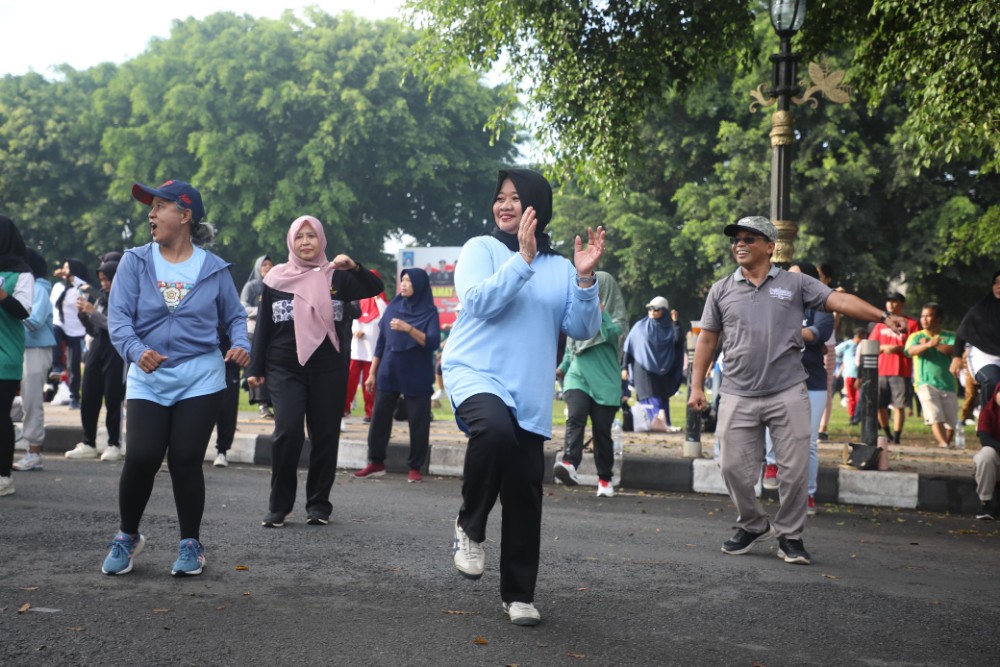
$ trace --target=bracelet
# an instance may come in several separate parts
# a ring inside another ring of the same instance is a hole
[[[880,322],[884,323],[886,319],[888,319],[889,318],[891,314],[887,311],[883,311],[880,320]]]
[[[530,255],[530,256],[523,252],[524,251],[519,251],[519,254],[524,258],[526,262],[530,263],[535,257],[537,253]]]
[[[596,275],[592,274],[588,276],[577,274],[576,276],[577,284],[579,285],[582,283],[587,284],[591,284],[595,283],[597,279]]]

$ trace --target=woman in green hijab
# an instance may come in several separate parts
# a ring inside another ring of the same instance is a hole
[[[614,278],[606,272],[598,271],[598,288],[602,312],[602,320],[599,332],[591,338],[583,341],[568,339],[564,357],[557,371],[557,377],[562,378],[563,392],[568,411],[565,434],[565,446],[562,458],[556,462],[553,472],[556,479],[568,485],[578,485],[577,469],[581,463],[586,423],[589,417],[592,425],[595,463],[599,479],[597,496],[613,497],[613,456],[612,425],[621,403],[622,388],[620,367],[622,335],[628,324],[624,300],[620,288]]]

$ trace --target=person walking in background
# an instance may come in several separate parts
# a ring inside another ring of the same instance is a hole
[[[360,478],[384,475],[384,463],[391,433],[394,412],[400,398],[406,401],[410,443],[408,482],[422,482],[421,468],[425,465],[428,452],[431,411],[431,396],[434,386],[434,353],[440,342],[440,328],[438,310],[434,303],[427,273],[421,269],[409,268],[401,271],[398,294],[388,306],[381,320],[379,334],[365,388],[370,393],[376,394],[368,437],[368,465],[353,476]]]
[[[956,341],[950,371],[957,377],[961,371],[962,355],[968,344],[967,362],[969,370],[979,385],[981,405],[985,407],[993,395],[995,387],[1000,386],[1000,270],[992,275],[991,291],[969,309],[963,318],[956,332]]]
[[[77,258],[68,258],[64,260],[62,270],[67,286],[58,299],[55,307],[60,311],[62,326],[62,341],[65,346],[66,366],[68,377],[67,381],[70,394],[70,409],[80,409],[81,364],[86,330],[79,317],[78,302],[82,292],[89,288],[90,277],[85,264]]]
[[[939,447],[946,448],[950,446],[955,434],[954,430],[958,421],[957,386],[956,378],[950,371],[950,363],[955,345],[955,333],[942,329],[943,315],[941,307],[935,303],[928,303],[923,306],[920,316],[921,330],[909,336],[905,345],[905,353],[914,360],[914,371],[913,375],[917,396],[920,401],[925,424],[929,425]]]
[[[841,317],[840,313],[831,313],[833,320],[833,330],[825,342],[826,347],[824,359],[824,365],[827,381],[827,396],[824,408],[819,421],[818,441],[825,441],[829,439],[827,431],[833,405],[834,383],[836,372],[836,344],[837,332],[840,326]],[[824,285],[833,288],[833,282],[835,275],[833,266],[829,263],[822,263],[816,267],[819,279]],[[843,291],[843,287],[837,287],[836,290]]]
[[[316,218],[305,214],[292,222],[286,236],[288,262],[276,265],[265,277],[255,333],[253,358],[246,375],[251,389],[267,383],[276,414],[272,442],[272,470],[268,509],[261,526],[280,529],[294,507],[298,464],[304,442],[304,424],[308,424],[311,448],[307,478],[305,507],[308,525],[328,525],[333,507],[329,498],[335,475],[340,435],[340,414],[346,394],[347,368],[336,323],[344,317],[343,303],[376,295],[383,291],[382,280],[345,254],[339,254],[329,263],[326,254],[327,241],[322,223]]]
[[[223,468],[228,467],[228,452],[231,448],[237,428],[239,406],[240,376],[243,369],[239,364],[233,361],[226,361],[225,366],[225,387],[216,423],[216,455],[213,462],[213,466]],[[220,345],[220,352],[225,356],[232,347],[232,343],[224,327],[220,326],[218,330]]]
[[[853,337],[838,344],[835,349],[836,360],[840,363],[838,372],[844,381],[844,393],[847,403],[847,409],[851,425],[857,425],[860,421],[860,415],[857,410],[858,402],[858,381],[859,377],[858,356],[858,348],[862,340],[866,338],[865,328],[859,327],[853,331]]]
[[[114,462],[121,458],[120,438],[121,432],[122,404],[125,394],[125,368],[123,360],[112,344],[109,336],[107,313],[110,290],[119,265],[115,260],[101,265],[98,271],[101,292],[93,303],[87,299],[87,290],[82,291],[77,304],[78,316],[92,340],[86,354],[82,386],[81,421],[85,439],[64,455],[69,459],[93,459],[98,457],[96,442],[99,417],[103,401],[106,412],[105,421],[108,437],[108,446],[100,456],[102,461]]]
[[[668,299],[658,295],[646,305],[648,315],[634,324],[625,341],[621,366],[621,378],[630,380],[635,389],[639,402],[648,405],[654,418],[662,409],[667,430],[673,432],[680,430],[672,427],[669,410],[669,400],[678,390],[683,378],[684,340],[677,311],[670,311]],[[670,312],[670,320],[665,316]]]
[[[707,407],[703,382],[721,336],[725,335],[724,350],[726,366],[722,384],[717,430],[721,447],[721,473],[738,512],[739,529],[722,547],[722,552],[733,555],[747,554],[757,543],[778,535],[778,556],[788,563],[808,564],[812,561],[802,539],[807,510],[810,424],[807,374],[802,364],[802,324],[806,308],[836,311],[860,320],[885,322],[895,331],[906,331],[906,319],[879,310],[851,294],[833,290],[807,275],[785,271],[771,264],[778,233],[769,218],[749,215],[725,227],[724,232],[730,239],[738,269],[712,286],[707,296],[695,351],[689,406],[699,412]],[[765,447],[765,429],[771,430],[778,469],[780,507],[771,523],[755,492]]]
[[[0,214],[0,497],[15,493],[12,476],[15,437],[11,413],[11,408],[22,379],[25,347],[25,328],[23,323],[31,313],[34,297],[34,280],[31,269],[27,262],[26,248],[22,236],[12,220]]]
[[[273,266],[273,260],[267,255],[262,255],[256,259],[250,276],[244,285],[241,292],[241,302],[247,311],[248,333],[251,338],[254,336],[260,302],[264,287],[263,279]],[[258,405],[260,417],[273,420],[274,416],[266,383],[255,387],[249,387],[249,401],[251,405]]]
[[[981,409],[978,420],[977,433],[982,446],[973,459],[975,470],[974,474],[977,485],[977,494],[981,503],[976,516],[977,520],[993,520],[1000,517],[1000,508],[996,494],[997,483],[1000,478],[1000,385],[996,385],[991,397]]]
[[[500,547],[500,590],[503,609],[515,625],[537,625],[541,617],[534,603],[540,553],[544,440],[551,438],[554,385],[549,374],[555,368],[558,333],[584,341],[598,333],[601,318],[595,269],[606,245],[604,229],[588,230],[588,247],[576,236],[573,263],[557,255],[543,231],[552,218],[552,190],[542,175],[526,169],[500,170],[491,209],[496,227],[488,234],[465,242],[456,267],[455,286],[462,308],[448,341],[442,364],[444,381],[459,424],[469,437],[463,475],[462,502],[454,528],[454,565],[465,578],[478,579],[484,573],[487,519],[498,497],[502,495],[502,523]]]
[[[906,412],[910,405],[910,394],[912,382],[912,361],[905,353],[904,349],[907,337],[919,330],[919,325],[903,313],[906,298],[898,291],[887,294],[886,312],[905,319],[907,326],[905,333],[898,333],[882,323],[877,323],[868,338],[879,342],[880,350],[878,361],[878,420],[880,426],[891,441],[898,445],[905,421]],[[890,407],[892,411],[892,421],[890,429]]]
[[[27,262],[34,277],[34,296],[30,316],[23,321],[25,332],[25,349],[21,390],[23,417],[23,436],[27,442],[27,450],[24,456],[12,466],[14,470],[21,471],[39,470],[43,468],[42,453],[45,437],[44,412],[44,391],[52,357],[51,350],[55,342],[53,331],[53,308],[50,299],[51,284],[47,278],[48,270],[46,260],[36,251],[28,247],[26,251]]]
[[[179,524],[180,542],[172,576],[199,575],[203,570],[206,554],[199,535],[205,502],[204,459],[225,386],[225,362],[232,361],[244,367],[250,358],[245,315],[227,263],[202,247],[212,242],[215,230],[204,220],[205,210],[199,191],[184,181],[170,180],[155,188],[136,183],[131,192],[134,199],[150,206],[148,218],[152,242],[124,252],[109,299],[108,322],[111,341],[123,360],[130,365],[127,377],[127,452],[119,483],[120,524],[101,569],[106,575],[128,574],[146,539],[138,530],[162,461],[166,455]],[[224,357],[219,351],[218,326],[225,327],[234,345]]]
[[[553,470],[554,478],[567,485],[578,485],[577,471],[582,461],[585,429],[589,416],[593,434],[593,452],[599,480],[597,490],[598,497],[614,497],[613,475],[614,453],[612,426],[621,403],[621,336],[628,324],[624,299],[617,282],[608,272],[596,271],[602,314],[600,331],[588,340],[568,339],[563,360],[556,372],[557,379],[561,380],[567,409],[565,444],[561,458],[558,456]]]
[[[388,303],[384,293],[359,301],[360,314],[352,324],[352,335],[350,347],[351,356],[344,414],[345,418],[350,414],[359,384],[361,384],[364,410],[363,423],[371,423],[374,402],[374,393],[367,388],[366,383],[371,374],[372,359],[380,334],[380,323]],[[381,275],[375,270],[371,271],[381,279]]]

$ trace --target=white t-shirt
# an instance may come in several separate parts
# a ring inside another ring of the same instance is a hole
[[[67,287],[65,297],[62,303],[62,324],[64,333],[68,336],[77,337],[81,337],[86,335],[86,329],[80,320],[77,305],[77,299],[81,294],[79,287],[88,283],[77,277],[73,276],[73,286]]]

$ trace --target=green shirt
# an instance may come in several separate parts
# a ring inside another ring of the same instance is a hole
[[[620,406],[622,394],[621,381],[621,369],[618,353],[618,341],[621,335],[621,327],[612,320],[607,311],[603,311],[600,332],[605,341],[575,353],[573,339],[568,340],[563,360],[560,367],[564,375],[562,386],[564,392],[573,389],[584,391],[599,405],[612,406]]]
[[[918,355],[914,356],[909,352],[912,346],[921,344],[934,337],[931,333],[924,329],[910,335],[907,340],[905,346],[906,354],[914,358],[914,386],[919,387],[926,384],[944,391],[957,392],[957,384],[955,376],[950,372],[950,365],[952,357],[935,348],[929,349]],[[941,343],[954,346],[956,342],[956,336],[955,332],[941,330],[938,335]]]
[[[22,380],[23,360],[25,344],[25,334],[23,322],[8,314],[6,310],[0,308],[0,380]],[[0,275],[4,280],[4,288],[8,293],[8,298],[13,299],[20,273],[0,270]]]

